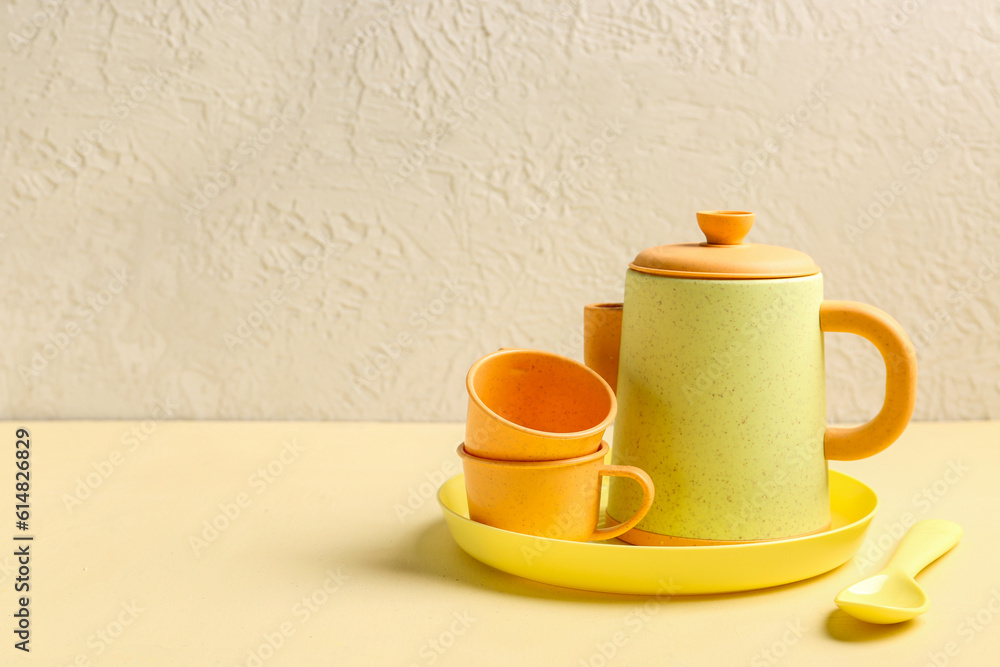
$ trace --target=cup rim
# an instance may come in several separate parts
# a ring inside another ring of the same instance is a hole
[[[603,460],[610,450],[610,446],[606,440],[602,440],[599,449],[593,453],[570,458],[539,461],[517,461],[490,459],[474,455],[466,451],[464,442],[458,445],[457,453],[460,458],[480,462],[486,465],[522,469],[537,469],[567,467],[588,463],[598,459]]]
[[[547,351],[522,348],[502,348],[478,359],[470,368],[466,377],[466,385],[469,396],[487,415],[508,427],[530,435],[559,440],[568,440],[584,438],[607,429],[614,420],[617,412],[617,402],[615,394],[608,383],[595,371],[584,364],[568,357]],[[570,432],[556,432],[533,429],[513,422],[501,416],[483,402],[474,388],[474,378],[479,368],[488,361],[501,355],[527,353],[553,358],[576,365],[583,369],[603,386],[610,400],[610,408],[606,417],[598,424],[585,430]]]

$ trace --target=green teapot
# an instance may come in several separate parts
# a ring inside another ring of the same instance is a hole
[[[618,403],[611,462],[639,467],[651,476],[658,494],[643,521],[619,539],[642,545],[709,545],[788,538],[823,531],[831,526],[827,460],[859,460],[885,449],[901,435],[913,414],[916,396],[916,355],[908,336],[894,319],[877,308],[856,302],[823,300],[822,273],[810,256],[794,249],[742,242],[754,223],[754,213],[738,211],[703,211],[696,215],[707,242],[657,246],[639,253],[626,272],[624,304],[595,304],[585,307],[585,361],[615,389]],[[876,417],[861,426],[846,428],[826,425],[824,332],[851,332],[869,339],[882,354],[886,367],[885,402]],[[611,479],[607,512],[610,521],[634,516],[644,499],[630,484]]]

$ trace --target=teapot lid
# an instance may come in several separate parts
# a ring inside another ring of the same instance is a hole
[[[629,267],[642,273],[687,278],[714,279],[759,279],[807,276],[819,273],[820,269],[809,255],[795,249],[762,244],[742,243],[754,223],[755,213],[740,211],[698,211],[697,216],[698,223],[706,238],[706,242],[662,245],[647,249],[637,255]]]

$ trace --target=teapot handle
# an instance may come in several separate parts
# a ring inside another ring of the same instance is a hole
[[[881,354],[886,366],[886,384],[884,404],[876,417],[861,426],[851,428],[839,427],[828,427],[824,436],[825,454],[828,460],[856,460],[868,457],[881,451],[890,445],[901,435],[913,414],[916,400],[917,363],[915,350],[908,336],[896,320],[880,309],[859,302],[826,300],[820,306],[820,327],[823,332],[845,332],[860,335],[874,344]]]

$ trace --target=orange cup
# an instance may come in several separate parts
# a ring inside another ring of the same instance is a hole
[[[564,460],[531,462],[498,461],[471,456],[463,445],[458,446],[458,455],[462,458],[470,516],[472,520],[509,531],[571,541],[590,541],[611,539],[631,529],[645,516],[652,504],[654,493],[653,482],[645,472],[632,466],[605,465],[604,460],[611,447],[603,441],[598,451],[588,455]],[[643,500],[637,512],[627,521],[605,528],[597,528],[600,511],[601,479],[605,476],[627,477],[638,483],[643,490]]]
[[[596,372],[569,358],[543,351],[508,348],[486,355],[474,363],[468,372],[466,384],[469,395],[465,447],[469,454],[488,459],[512,461],[547,461],[571,458],[596,452],[600,447],[604,432],[614,419],[617,408],[616,398],[610,386]]]

